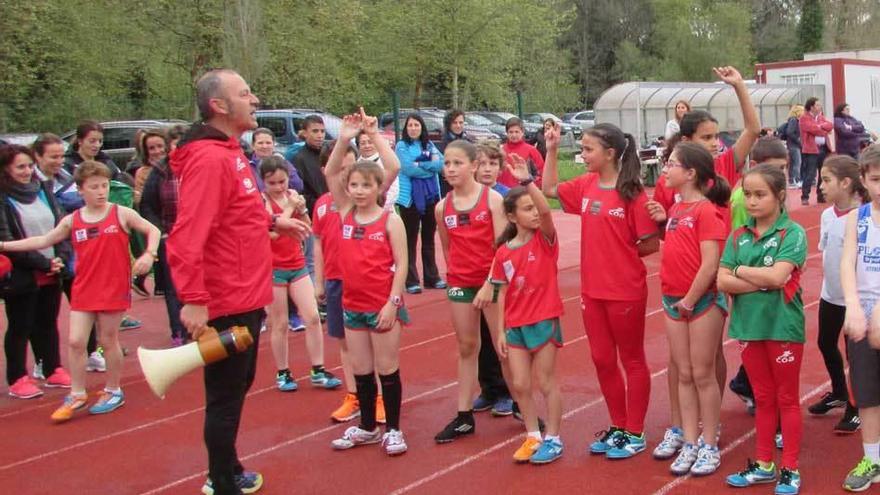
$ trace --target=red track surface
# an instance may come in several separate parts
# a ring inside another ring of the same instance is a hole
[[[476,435],[443,446],[435,445],[432,438],[455,413],[455,342],[442,290],[406,298],[415,323],[405,331],[401,354],[404,400],[402,424],[410,451],[400,458],[388,458],[377,445],[336,453],[328,446],[348,425],[332,425],[328,415],[339,404],[343,392],[312,389],[304,378],[307,371],[302,334],[291,334],[292,368],[300,377],[300,391],[283,395],[274,389],[272,360],[267,338],[261,340],[258,375],[246,404],[238,446],[243,463],[266,477],[262,494],[394,493],[524,493],[547,487],[557,494],[601,491],[624,494],[659,493],[712,493],[727,491],[723,475],[741,468],[753,451],[754,423],[737,397],[727,392],[723,404],[722,465],[718,474],[702,479],[676,478],[668,473],[668,462],[654,461],[649,451],[624,462],[589,456],[584,450],[596,431],[605,428],[609,421],[584,335],[579,309],[578,218],[561,214],[556,217],[562,243],[559,280],[567,312],[562,322],[566,345],[559,355],[559,375],[564,397],[565,414],[561,433],[567,449],[563,459],[545,467],[515,465],[510,459],[524,432],[520,422],[479,413]],[[51,425],[49,415],[65,392],[48,388],[43,398],[26,401],[0,397],[0,485],[3,493],[145,494],[199,494],[207,463],[202,441],[203,389],[199,371],[177,381],[163,402],[149,392],[133,352],[126,358],[123,385],[128,403],[117,412],[104,416],[81,415],[66,425]],[[843,477],[862,455],[859,436],[838,437],[831,431],[840,414],[838,409],[825,418],[806,417],[801,463],[804,494],[839,493]],[[817,252],[819,207],[802,208],[790,200],[792,216],[807,229],[811,250],[803,282],[808,338],[800,390],[804,403],[827,390],[829,380],[816,346],[817,310],[821,279],[821,257]],[[658,253],[646,259],[649,277],[646,347],[652,375],[652,396],[646,427],[650,449],[660,440],[669,417],[666,384],[667,348],[657,273],[660,259]],[[167,318],[160,298],[136,300],[130,313],[144,321],[144,329],[122,333],[122,343],[132,351],[139,345],[156,349],[168,346]],[[730,376],[740,364],[737,342],[724,342]],[[325,354],[328,368],[338,367],[337,345],[328,337]],[[90,391],[103,386],[102,375],[89,373]],[[772,493],[773,485],[748,489],[742,493]],[[61,315],[62,341],[66,342],[67,306]]]

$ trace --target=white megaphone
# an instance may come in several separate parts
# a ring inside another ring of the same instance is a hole
[[[176,348],[160,350],[152,350],[138,347],[138,357],[144,376],[152,391],[159,397],[164,399],[165,393],[169,386],[179,378],[195,369],[224,359],[233,354],[241,352],[253,345],[253,338],[247,328],[242,326],[236,326],[219,333],[213,328],[209,327],[199,340]]]

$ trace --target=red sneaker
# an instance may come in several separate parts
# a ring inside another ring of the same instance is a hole
[[[52,388],[71,388],[71,378],[67,371],[63,367],[58,367],[46,380],[44,386]]]
[[[43,395],[43,391],[38,387],[36,385],[29,376],[24,375],[9,387],[9,395],[15,397],[23,399],[28,399],[37,397]]]

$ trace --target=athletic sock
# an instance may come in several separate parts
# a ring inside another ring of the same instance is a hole
[[[121,392],[121,388],[119,387],[114,388],[106,387],[105,386],[104,391],[113,394],[117,394]]]
[[[278,370],[276,376],[280,377],[283,376],[290,376],[290,372],[289,368],[285,368],[285,369]]]
[[[313,374],[322,373],[325,371],[324,365],[313,365],[312,368],[312,372]]]
[[[554,436],[550,435],[546,435],[544,438],[545,441],[554,441],[558,443],[561,443],[560,436],[556,435]]]
[[[402,384],[400,378],[400,374],[399,369],[388,375],[379,375],[382,388],[384,404],[385,406],[387,430],[400,430],[399,424],[402,399]]]
[[[361,413],[361,419],[360,428],[366,431],[374,431],[376,427],[376,398],[378,394],[378,388],[372,370],[370,373],[362,375],[355,375],[355,379],[357,390],[357,395],[359,402]]]
[[[541,441],[542,437],[540,431],[531,431],[527,433],[528,437]]]
[[[874,464],[880,464],[880,443],[876,443],[868,444],[863,444],[864,449],[865,457],[869,458]]]

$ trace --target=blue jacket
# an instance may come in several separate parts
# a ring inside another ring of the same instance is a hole
[[[405,207],[411,206],[413,202],[411,195],[412,187],[410,178],[428,179],[433,177],[437,184],[437,190],[439,190],[439,174],[443,165],[443,156],[433,143],[429,143],[429,151],[438,157],[429,162],[418,162],[414,161],[422,154],[421,144],[418,140],[408,144],[403,140],[396,142],[395,151],[401,166],[399,177],[399,193],[396,203]]]

